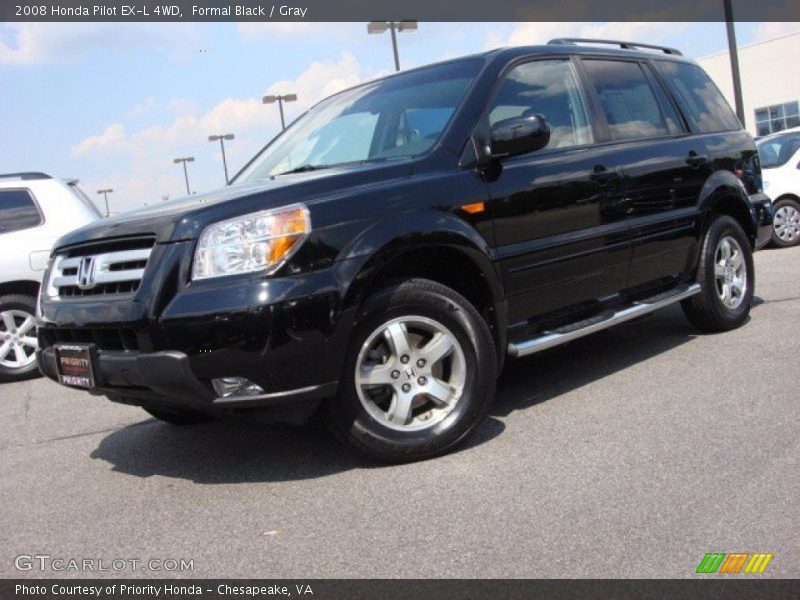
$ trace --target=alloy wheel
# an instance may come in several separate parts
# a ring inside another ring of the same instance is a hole
[[[36,361],[36,351],[38,347],[35,325],[35,317],[26,311],[18,310],[5,310],[0,313],[0,366],[13,369],[26,368]]]
[[[463,394],[466,377],[466,363],[463,350],[457,339],[448,328],[435,320],[419,316],[407,316],[388,321],[373,331],[362,346],[357,359],[355,376],[356,390],[362,405],[371,416],[385,426],[398,431],[416,431],[432,427],[443,420],[453,411]]]

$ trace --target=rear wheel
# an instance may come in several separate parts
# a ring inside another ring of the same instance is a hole
[[[697,281],[702,287],[702,292],[682,302],[682,308],[689,321],[700,330],[711,332],[724,331],[739,327],[747,320],[754,292],[755,276],[751,245],[740,224],[730,216],[722,215],[716,218],[709,227],[704,240],[698,267]]]
[[[328,420],[335,434],[363,452],[386,462],[406,462],[433,457],[451,450],[473,431],[485,415],[494,395],[497,372],[496,353],[488,326],[474,307],[464,298],[449,288],[428,280],[414,279],[384,289],[370,298],[355,329],[347,355],[339,395],[327,404]]]
[[[34,296],[14,295],[0,296],[0,381],[18,381],[39,375],[36,359],[36,351],[38,347],[35,312],[36,300]]]
[[[793,199],[789,198],[785,198],[775,202],[774,211],[772,241],[777,247],[789,247],[797,245],[800,241],[800,203]]]

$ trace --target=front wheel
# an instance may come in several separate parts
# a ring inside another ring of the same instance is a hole
[[[755,276],[752,250],[750,242],[740,224],[730,216],[720,215],[714,219],[706,232],[699,261],[697,279],[702,288],[700,293],[682,301],[682,307],[687,318],[694,326],[703,331],[714,332],[730,330],[741,326],[748,318],[754,292]]]
[[[484,417],[494,396],[497,373],[497,358],[491,334],[485,321],[468,301],[451,289],[429,280],[413,279],[384,289],[369,298],[354,332],[346,359],[339,395],[327,404],[328,421],[335,434],[361,451],[385,462],[406,462],[434,457],[452,449],[472,432]]]

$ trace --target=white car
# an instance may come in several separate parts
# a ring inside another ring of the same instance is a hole
[[[788,247],[800,244],[800,130],[795,128],[762,138],[757,143],[761,165],[764,191],[773,199],[774,215],[772,241],[777,247]]]
[[[77,180],[59,180],[42,173],[14,173],[0,176],[0,381],[12,381],[26,378],[38,373],[35,354],[37,347],[35,320],[37,295],[53,244],[59,237],[85,224],[98,219],[101,215],[93,203],[77,186]]]

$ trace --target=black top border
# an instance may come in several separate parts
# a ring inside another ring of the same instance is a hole
[[[497,3],[480,0],[314,0],[0,0],[0,20],[8,22],[187,22],[357,22],[379,20],[413,20],[433,22],[609,22],[725,22],[724,0],[612,0],[596,1],[574,0],[503,0]],[[731,0],[734,20],[739,22],[758,21],[800,21],[800,3],[795,0]]]

